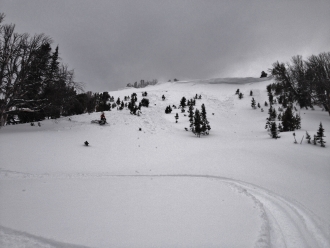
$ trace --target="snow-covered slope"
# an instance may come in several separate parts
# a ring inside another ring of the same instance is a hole
[[[126,89],[109,93],[117,99],[137,92],[138,100],[142,99],[141,92],[147,91],[150,102],[149,108],[143,108],[141,117],[130,115],[128,110],[105,112],[109,125],[103,127],[89,122],[99,118],[99,113],[88,114],[43,121],[41,127],[27,125],[5,126],[0,133],[0,247],[76,247],[80,246],[97,247],[329,247],[330,201],[330,156],[329,147],[324,148],[308,144],[305,139],[301,144],[294,144],[292,132],[281,133],[281,139],[271,139],[264,128],[268,110],[262,104],[267,100],[266,86],[273,80],[252,78],[229,78],[223,79],[195,80],[187,82],[166,82],[140,89]],[[196,94],[202,94],[202,99],[195,102],[198,109],[204,102],[211,127],[210,135],[199,138],[183,129],[189,126],[188,118],[177,109],[167,115],[163,112],[168,105],[178,105],[181,97],[192,98]],[[330,135],[330,119],[327,113],[316,107],[315,111],[301,109],[302,129],[295,132],[299,143],[306,131],[315,134],[321,121],[326,132],[327,139]],[[266,112],[251,109],[250,90]],[[238,87],[245,97],[240,101],[235,93]],[[179,112],[178,124],[173,116]],[[86,140],[91,144],[87,147],[82,144]],[[161,100],[162,95],[166,95],[166,101]]]

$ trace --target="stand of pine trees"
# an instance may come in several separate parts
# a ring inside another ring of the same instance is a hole
[[[52,40],[49,36],[42,34],[36,34],[32,36],[26,33],[22,34],[16,33],[14,24],[3,24],[5,15],[0,12],[0,101],[0,127],[12,122],[15,118],[20,123],[38,121],[48,118],[56,118],[80,113],[87,110],[91,111],[96,97],[89,93],[79,94],[76,92],[83,92],[82,84],[74,81],[74,70],[69,70],[66,65],[60,63],[59,50],[58,46],[53,50],[51,46]]]
[[[287,108],[287,104],[297,102],[301,108],[311,108],[316,105],[320,106],[330,114],[330,81],[329,77],[330,65],[330,52],[325,52],[318,55],[312,55],[307,58],[307,60],[303,60],[302,56],[293,56],[291,62],[292,63],[282,63],[278,62],[274,63],[272,68],[271,73],[275,80],[275,82],[269,86],[271,90],[266,89],[270,93],[278,97],[278,102]]]
[[[127,87],[142,88],[143,88],[149,85],[155,85],[159,82],[158,81],[157,79],[154,79],[150,81],[146,80],[140,80],[139,84],[137,81],[133,84],[127,84]]]
[[[207,119],[205,106],[203,103],[201,107],[201,113],[196,107],[196,109],[193,115],[193,109],[191,104],[188,113],[189,111],[189,116],[190,126],[193,133],[198,136],[199,138],[201,134],[206,135],[208,135],[211,128],[208,119]]]

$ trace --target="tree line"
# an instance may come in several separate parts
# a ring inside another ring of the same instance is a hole
[[[158,83],[158,80],[156,79],[154,79],[150,81],[146,80],[140,80],[139,84],[137,81],[133,84],[129,83],[128,82],[127,87],[142,88],[143,88],[149,85],[154,85]]]
[[[270,104],[273,98],[273,95],[278,96],[279,103],[283,104],[285,107],[288,103],[297,102],[301,108],[312,108],[316,105],[321,107],[330,114],[330,52],[326,52],[316,55],[311,55],[304,61],[301,55],[293,56],[290,63],[286,63],[275,62],[270,70],[272,77],[274,75],[275,83],[270,86],[271,90],[269,90]]]
[[[21,122],[40,120],[47,118],[56,118],[62,115],[68,115],[72,114],[72,110],[79,101],[79,97],[76,92],[83,91],[82,84],[74,81],[74,71],[69,69],[67,65],[60,63],[59,50],[58,46],[53,50],[51,46],[53,40],[48,36],[44,34],[36,34],[32,36],[27,33],[20,34],[15,31],[15,24],[3,24],[5,15],[0,12],[0,126],[4,126],[13,116],[17,116]]]

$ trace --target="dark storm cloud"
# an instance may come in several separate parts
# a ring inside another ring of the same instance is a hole
[[[29,0],[14,1],[2,0],[0,8],[6,15],[6,23],[12,22],[16,24],[18,32],[45,33],[54,39],[54,45],[59,44],[60,52],[64,62],[76,70],[76,80],[86,82],[86,90],[113,90],[142,79],[161,79],[166,80],[175,78],[186,79],[237,76],[259,76],[262,70],[267,70],[275,60],[288,61],[292,55],[300,54],[306,56],[330,50],[329,16],[330,8],[330,1],[222,1],[195,1],[191,0],[171,1],[119,1],[94,1],[72,0],[43,1]]]

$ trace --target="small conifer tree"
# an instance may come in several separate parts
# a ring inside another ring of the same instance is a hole
[[[208,134],[208,132],[211,128],[210,129],[209,123],[207,119],[205,105],[203,104],[202,103],[201,110],[202,108],[201,113],[202,128],[202,132],[205,136],[205,134]]]
[[[250,96],[253,96],[253,91],[251,89],[250,94]]]
[[[267,101],[266,100],[264,106],[267,107],[268,105]]]
[[[296,129],[300,129],[301,127],[301,118],[299,114],[297,112],[294,118],[294,128]]]
[[[254,109],[256,109],[256,102],[254,98],[252,97],[251,103],[251,107]]]
[[[262,70],[260,78],[267,77],[267,73],[266,73],[263,71]]]
[[[167,114],[171,113],[172,111],[172,109],[170,105],[166,107],[165,112]]]
[[[193,127],[194,115],[193,108],[194,110],[192,103],[189,105],[189,111],[188,109],[189,116],[188,114],[189,118],[190,126],[191,130]]]
[[[184,97],[183,96],[180,102],[181,107],[184,108],[186,105],[186,98]]]
[[[206,105],[202,104],[201,109],[201,114],[202,120],[205,120],[206,118],[206,111],[205,106]]]
[[[325,147],[324,143],[325,144],[326,143],[323,138],[325,137],[324,134],[324,129],[322,125],[322,123],[321,121],[319,128],[317,132],[316,138],[317,142],[318,143],[322,146],[320,147]]]
[[[239,95],[240,92],[238,88],[235,94],[238,95]]]
[[[306,132],[306,138],[309,144],[311,144],[311,137],[307,131]]]
[[[242,99],[243,98],[243,94],[241,93],[239,93],[239,99]]]
[[[271,120],[270,122],[269,118],[265,119],[268,121],[266,121],[265,130],[266,128],[269,132],[271,125]]]
[[[177,112],[175,116],[176,122],[177,124],[178,122],[179,116]]]
[[[257,105],[259,107],[257,108],[261,108],[259,101]]]
[[[276,138],[280,138],[278,128],[277,130],[277,126],[275,122],[271,122],[270,126],[269,135],[273,138],[278,139]]]
[[[267,118],[271,121],[275,120],[273,118],[273,108],[271,104],[268,111],[268,113],[269,117]]]
[[[293,116],[291,107],[288,107],[282,116],[282,121],[283,131],[294,131],[295,129],[295,127],[294,116]]]
[[[201,120],[200,113],[198,109],[195,110],[194,119],[194,127],[195,135],[196,133],[197,137],[200,137],[200,134],[202,130],[201,129],[201,123],[202,125]]]

